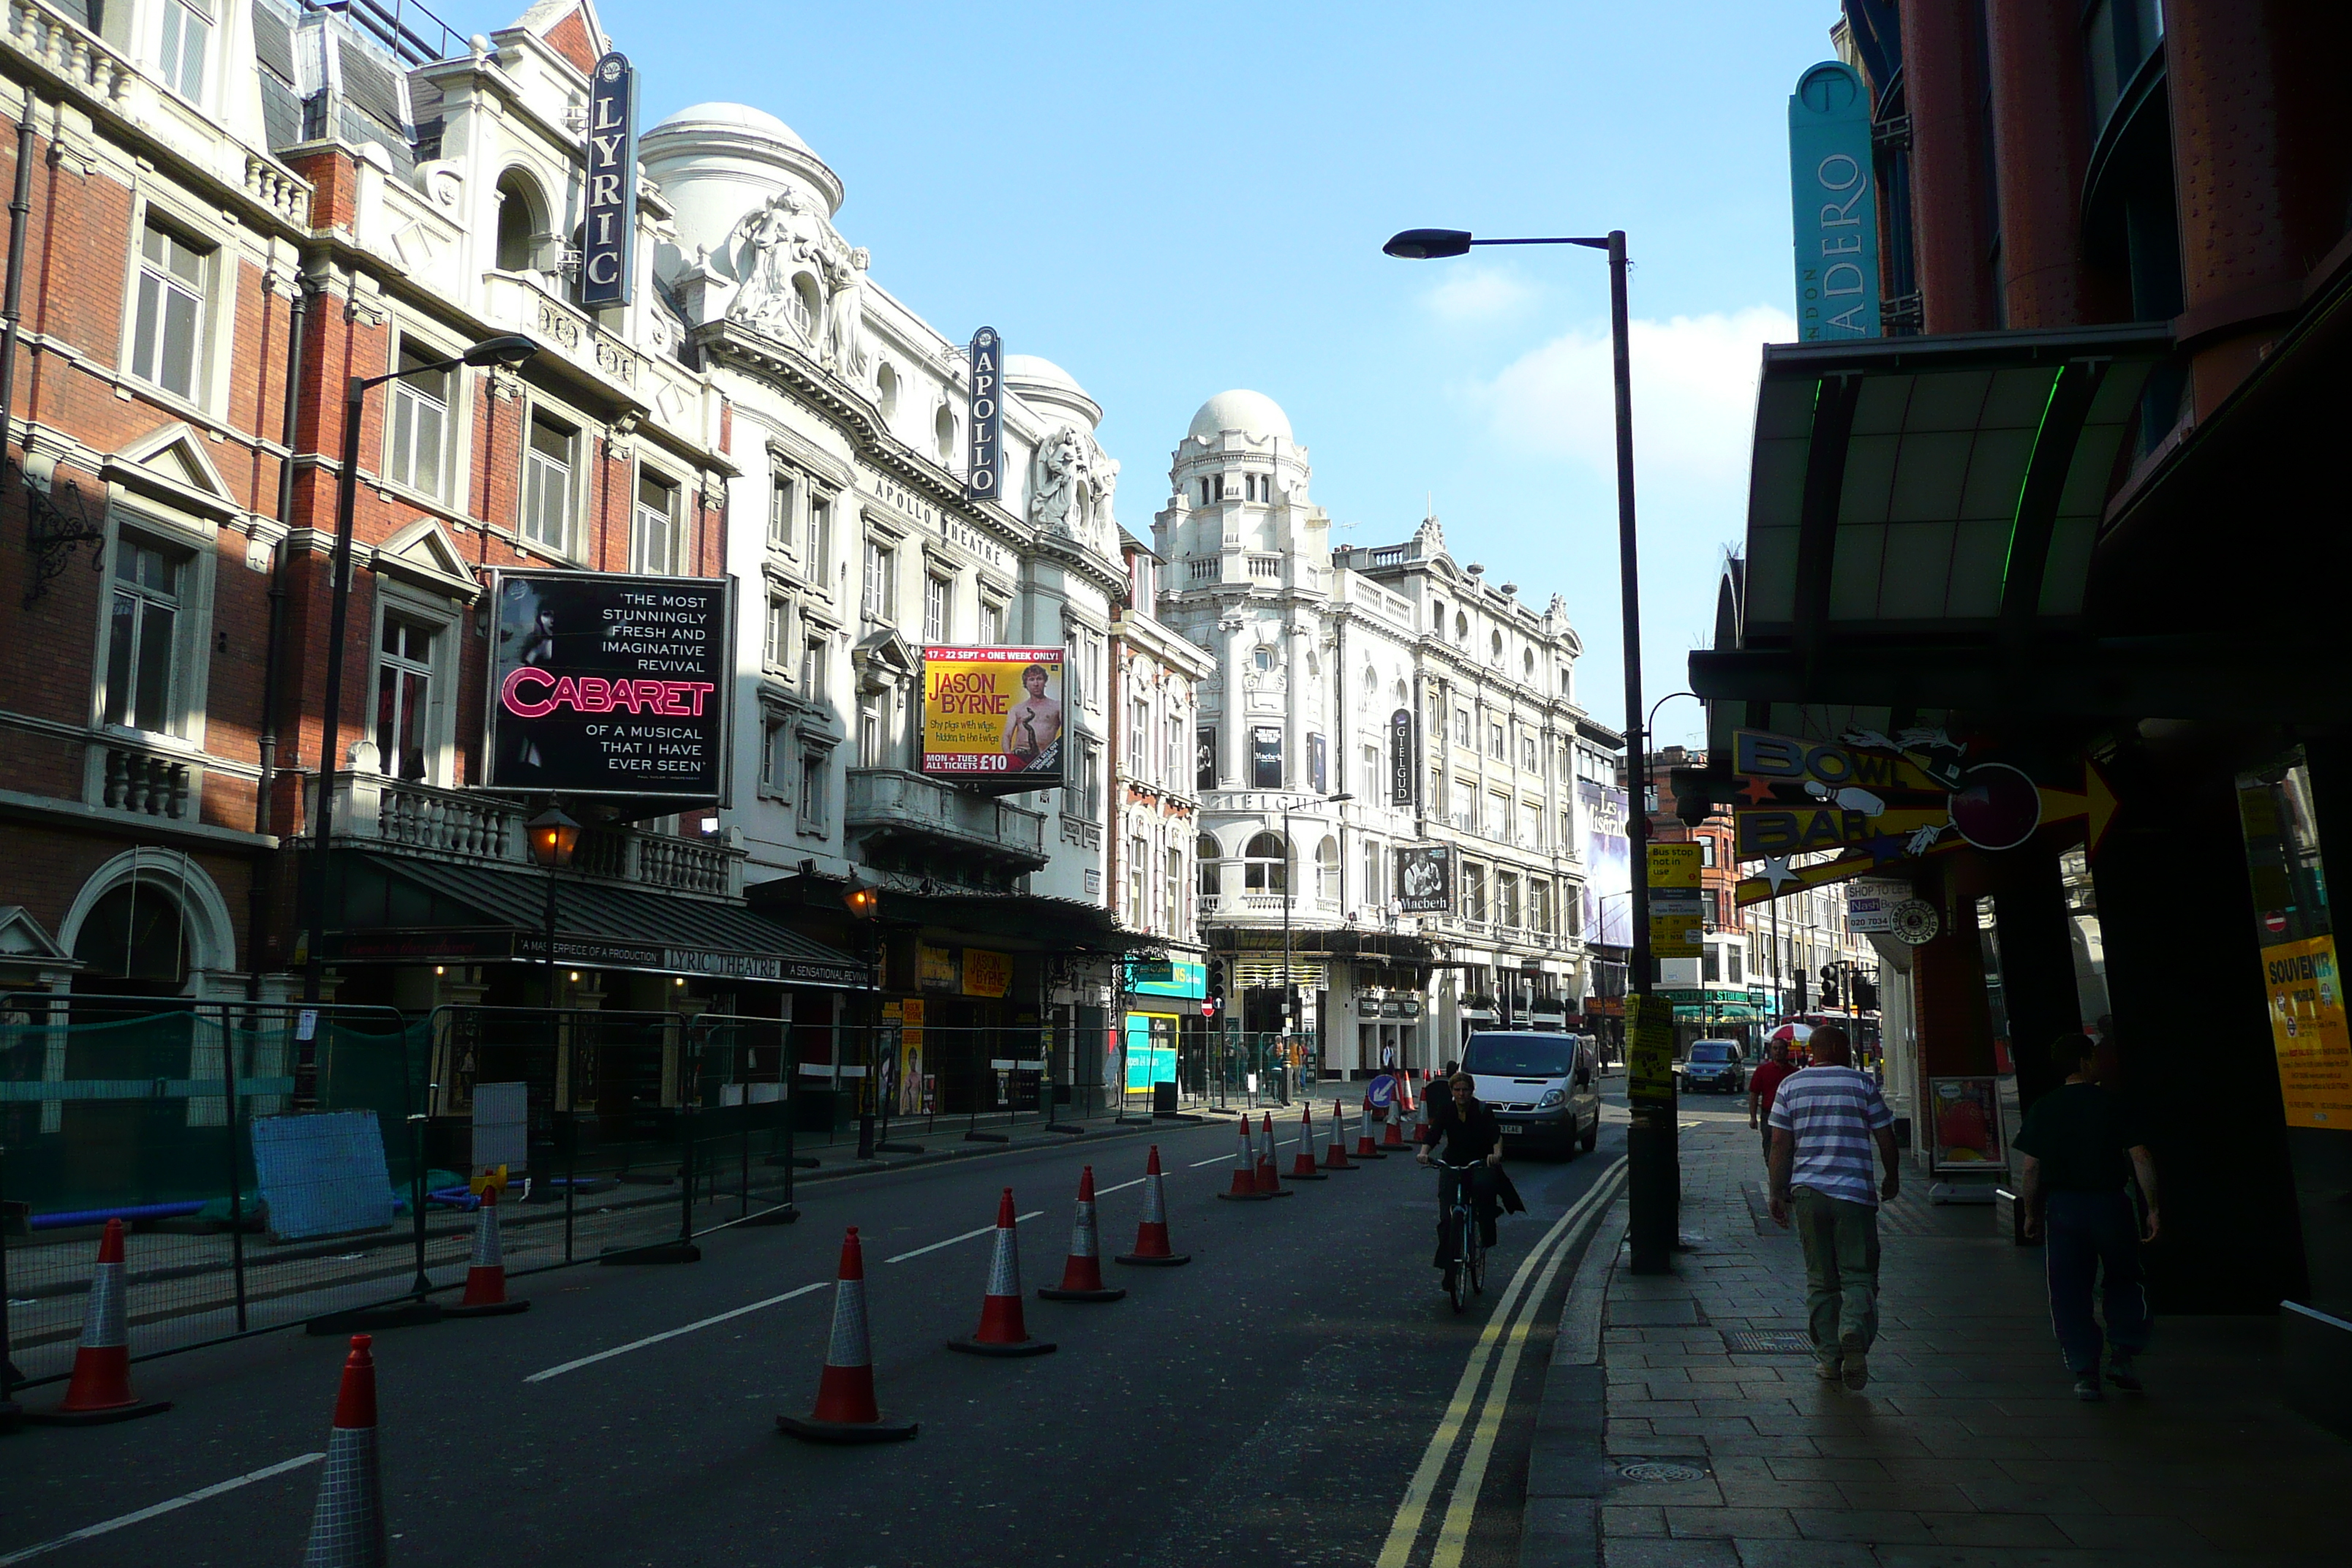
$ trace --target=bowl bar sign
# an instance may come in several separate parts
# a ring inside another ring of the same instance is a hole
[[[498,573],[493,584],[496,619],[488,720],[487,787],[570,795],[657,797],[667,801],[726,802],[732,581],[551,571]]]

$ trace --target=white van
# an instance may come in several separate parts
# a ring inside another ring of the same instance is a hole
[[[1474,1076],[1475,1096],[1496,1114],[1507,1150],[1541,1150],[1568,1157],[1596,1147],[1601,1103],[1593,1084],[1593,1058],[1588,1043],[1580,1036],[1549,1032],[1483,1031],[1471,1034],[1465,1045],[1460,1067]]]

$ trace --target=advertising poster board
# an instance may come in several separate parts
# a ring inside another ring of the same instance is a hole
[[[1284,787],[1284,731],[1282,726],[1276,725],[1252,725],[1250,731],[1251,787],[1261,789],[1279,789]]]
[[[2332,934],[2268,946],[2263,950],[2265,986],[2285,1121],[2292,1126],[2352,1131],[2352,1037],[2347,1032],[2341,977]]]
[[[498,572],[493,578],[494,642],[488,695],[486,788],[726,804],[729,721],[731,706],[732,580],[531,570]]]
[[[1059,647],[927,646],[923,650],[923,714],[920,771],[923,774],[1018,791],[1058,787],[1063,781],[1065,652]]]
[[[1587,779],[1577,780],[1578,809],[1585,828],[1588,876],[1581,888],[1583,927],[1588,943],[1600,946],[1630,946],[1631,867],[1626,791]]]
[[[1674,1004],[1659,994],[1626,998],[1628,1051],[1627,1065],[1627,1089],[1630,1100],[1670,1102],[1674,1097]]]
[[[1938,1173],[1998,1172],[2006,1170],[2008,1159],[1996,1077],[1929,1078],[1928,1099],[1933,1169]]]
[[[1407,914],[1450,914],[1454,906],[1454,864],[1451,847],[1443,845],[1403,847],[1397,851],[1396,886],[1398,909]]]

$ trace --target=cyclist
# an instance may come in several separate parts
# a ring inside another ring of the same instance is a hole
[[[1458,1072],[1450,1079],[1451,1108],[1442,1125],[1433,1121],[1434,1142],[1423,1144],[1415,1157],[1422,1165],[1430,1164],[1433,1152],[1442,1152],[1444,1162],[1451,1166],[1478,1162],[1471,1175],[1483,1244],[1491,1249],[1496,1241],[1496,1223],[1502,1193],[1507,1193],[1515,1211],[1522,1207],[1501,1171],[1500,1126],[1489,1107],[1475,1098],[1475,1079],[1468,1072]],[[1449,1269],[1454,1264],[1452,1242],[1446,1228],[1454,1196],[1454,1172],[1441,1169],[1437,1247],[1433,1267]]]

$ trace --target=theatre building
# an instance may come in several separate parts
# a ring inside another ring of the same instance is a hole
[[[2275,1314],[2298,1400],[2316,1417],[2352,1427],[2352,1062],[2326,870],[2352,856],[2352,703],[2340,628],[2352,538],[2340,524],[2342,389],[2352,367],[2352,106],[2341,68],[2352,38],[2344,9],[2201,0],[1942,5],[1846,0],[1847,60],[1809,71],[1791,114],[1853,150],[1797,158],[1801,221],[1819,210],[1802,182],[1850,183],[1845,156],[1876,183],[1855,242],[1876,248],[1875,292],[1844,330],[1764,351],[1745,552],[1726,581],[1714,647],[1691,658],[1725,784],[1787,807],[1818,784],[1860,820],[1844,868],[1911,884],[1901,940],[1874,939],[1913,998],[1921,1081],[1995,1074],[1997,1037],[2012,1042],[2022,1104],[2050,1089],[2049,1042],[2091,1025],[2163,1172],[2162,1243],[2147,1253],[2158,1311]],[[2091,907],[2104,944],[2105,1008],[2076,978],[2076,922]],[[1754,890],[1790,893],[1822,871],[1777,856],[1749,866]],[[1938,1140],[1933,1103],[1922,1114],[1922,1159]]]

